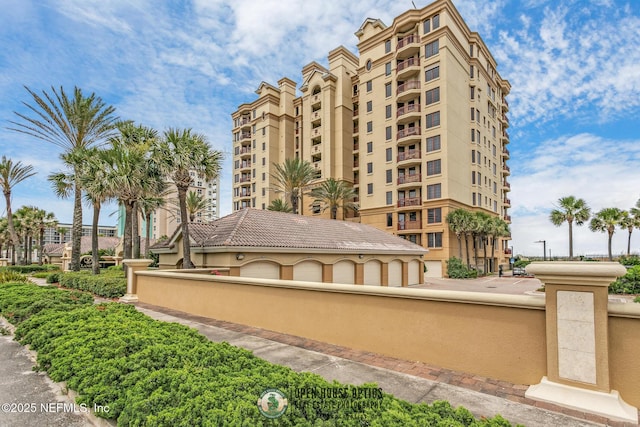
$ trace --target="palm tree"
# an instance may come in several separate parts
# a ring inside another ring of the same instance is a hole
[[[219,175],[223,156],[220,151],[212,150],[204,136],[193,132],[189,129],[180,130],[176,129],[170,129],[164,132],[164,137],[155,144],[152,149],[152,157],[158,164],[158,169],[170,177],[177,189],[180,209],[181,226],[183,245],[183,268],[193,268],[190,255],[190,242],[186,201],[187,191],[194,181],[189,172],[193,171],[198,176],[206,180],[211,180]]]
[[[462,237],[466,232],[466,225],[468,220],[468,216],[469,212],[467,210],[460,208],[454,210],[449,212],[446,216],[446,221],[449,225],[450,230],[456,235],[458,241],[459,251],[459,257],[462,261]]]
[[[145,257],[149,258],[150,237],[151,233],[151,217],[153,213],[164,206],[166,202],[166,198],[161,196],[165,195],[164,181],[162,181],[163,186],[162,191],[157,194],[161,195],[157,196],[150,193],[143,195],[139,202],[139,206],[145,221],[146,228],[145,233]]]
[[[157,169],[155,164],[151,159],[151,148],[157,137],[157,131],[143,126],[136,126],[130,122],[118,122],[118,128],[121,134],[108,139],[111,147],[104,152],[105,173],[105,179],[112,190],[114,196],[124,207],[125,212],[123,241],[125,259],[139,256],[139,244],[134,245],[134,240],[138,240],[137,220],[138,212],[138,201],[147,194],[152,193],[163,184],[163,176]]]
[[[3,155],[0,164],[0,186],[5,196],[7,220],[7,226],[11,239],[14,250],[18,249],[18,258],[20,258],[20,240],[15,228],[13,221],[13,215],[11,205],[11,192],[16,185],[37,173],[33,171],[33,165],[24,165],[19,161],[15,163],[10,159]]]
[[[92,93],[86,97],[80,88],[75,87],[72,96],[68,96],[62,87],[57,91],[53,86],[50,93],[43,91],[41,96],[25,86],[35,104],[23,103],[32,113],[32,117],[22,113],[14,112],[22,121],[10,121],[15,127],[10,129],[53,144],[61,148],[63,152],[61,157],[65,164],[73,171],[74,180],[74,206],[72,232],[72,251],[70,269],[78,272],[80,268],[80,248],[82,232],[82,212],[81,187],[77,170],[82,164],[76,162],[82,157],[70,155],[77,151],[100,145],[106,141],[114,133],[116,120],[114,107],[106,105],[101,98]]]
[[[491,223],[492,219],[490,215],[484,212],[479,211],[474,213],[474,222],[475,226],[473,230],[475,232],[476,238],[474,242],[474,251],[476,263],[476,269],[477,267],[477,246],[482,242],[483,252],[483,274],[486,274],[487,270],[486,266],[487,252],[488,236],[490,232]]]
[[[330,209],[331,219],[337,219],[337,213],[339,208],[357,210],[359,205],[353,201],[357,195],[353,188],[344,181],[328,178],[317,187],[313,188],[310,194],[314,199],[312,204],[319,203],[323,212],[327,209]]]
[[[622,210],[615,208],[604,208],[595,214],[590,223],[590,227],[591,231],[599,231],[608,233],[608,250],[609,260],[613,261],[612,252],[612,238],[616,228],[621,222],[623,218]]]
[[[197,214],[202,212],[206,210],[209,205],[209,201],[203,196],[198,194],[194,191],[190,190],[186,197],[186,206],[189,219],[189,222],[194,222]]]
[[[629,211],[622,211],[622,218],[619,225],[621,229],[625,229],[628,231],[627,250],[627,256],[631,255],[631,239],[634,228],[640,228],[640,215],[634,215],[633,215],[632,211],[636,208],[633,208]],[[640,210],[637,212],[640,214]]]
[[[80,182],[82,187],[85,191],[85,199],[92,205],[93,212],[91,238],[92,244],[92,272],[95,276],[100,273],[99,262],[99,248],[98,229],[100,212],[102,205],[114,196],[115,192],[107,178],[107,157],[105,151],[93,148],[88,152],[87,160],[80,169]]]
[[[290,158],[285,160],[283,164],[274,164],[275,172],[272,176],[275,180],[277,192],[282,192],[289,198],[293,213],[297,215],[298,211],[299,201],[303,196],[308,186],[316,177],[316,172],[312,165],[307,161],[302,160],[298,158]]]
[[[47,228],[53,228],[57,227],[58,222],[56,218],[54,213],[41,209],[35,207],[34,215],[35,223],[35,227],[38,232],[39,236],[38,257],[38,264],[42,265],[43,263],[44,233]]]
[[[488,235],[490,238],[492,247],[491,248],[492,272],[494,272],[495,267],[493,263],[495,252],[495,248],[499,238],[504,237],[510,236],[509,226],[502,218],[493,216],[488,227]]]
[[[559,207],[551,211],[550,216],[550,220],[555,226],[560,226],[565,222],[567,222],[569,226],[569,256],[571,260],[573,257],[573,231],[572,229],[574,221],[578,225],[582,225],[589,220],[591,213],[590,209],[583,199],[577,199],[573,196],[568,196],[559,199],[558,201]]]
[[[266,210],[284,212],[289,213],[293,212],[291,207],[287,201],[282,199],[274,199],[271,203],[267,208],[268,209]]]
[[[8,232],[7,218],[2,217],[0,220],[0,257],[2,257],[2,249],[6,243],[6,251],[5,258],[8,258],[8,252],[9,246],[7,243],[11,241],[11,238]]]

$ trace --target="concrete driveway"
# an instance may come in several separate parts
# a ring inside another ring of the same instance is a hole
[[[540,288],[542,284],[538,279],[515,276],[505,276],[501,277],[495,276],[489,276],[473,279],[452,279],[426,278],[424,284],[411,286],[411,288],[417,288],[439,290],[449,290],[511,294],[524,294],[528,292],[533,292]]]

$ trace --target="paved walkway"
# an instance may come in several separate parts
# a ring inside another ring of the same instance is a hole
[[[353,385],[375,382],[385,391],[407,401],[431,403],[435,400],[446,400],[455,406],[464,406],[477,416],[493,417],[498,413],[510,421],[530,427],[545,426],[600,426],[629,427],[634,425],[542,402],[537,402],[523,397],[527,387],[487,378],[453,371],[421,363],[397,359],[243,325],[196,316],[138,302],[137,309],[158,320],[181,323],[196,329],[213,341],[225,341],[252,351],[255,355],[271,362],[290,367],[295,370],[313,372],[330,381],[334,380]],[[34,373],[30,370],[34,363],[28,351],[13,341],[10,336],[0,337],[0,403],[27,403],[74,402],[60,387],[50,381],[46,375]],[[0,426],[14,427],[31,426],[84,426],[109,425],[102,419],[88,417],[83,413],[69,413],[59,409],[50,414],[39,410],[34,413],[0,413]],[[450,282],[447,286],[458,286]]]

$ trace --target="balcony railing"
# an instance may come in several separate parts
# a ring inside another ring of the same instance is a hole
[[[397,203],[397,207],[399,207],[418,206],[422,204],[422,201],[421,197],[415,197],[411,198],[404,198],[398,199]]]
[[[249,132],[243,132],[240,135],[240,139],[243,140],[241,139],[251,138],[251,133]]]
[[[239,166],[241,170],[242,169],[245,168],[249,168],[251,167],[251,163],[250,161],[248,162],[241,162]]]
[[[509,198],[505,198],[504,200],[504,204],[509,205],[511,205],[511,202]]]
[[[509,166],[505,165],[503,165],[503,171],[510,173],[510,169]]]
[[[504,183],[504,187],[505,187],[510,189],[511,187],[510,183],[506,182]]]
[[[397,72],[399,72],[408,67],[414,66],[418,66],[419,64],[419,58],[415,57],[411,57],[397,64]]]
[[[398,108],[396,115],[396,117],[399,117],[405,114],[406,114],[414,112],[418,112],[422,111],[419,104],[411,104]]]
[[[358,151],[359,149],[359,143],[358,145],[357,143],[353,145],[353,151]]]
[[[400,94],[408,90],[416,89],[420,89],[421,85],[419,80],[410,80],[398,86],[397,90],[397,94]]]
[[[419,42],[419,38],[417,34],[410,34],[398,40],[396,48],[396,50],[398,50],[408,45],[408,44],[417,43]]]
[[[243,154],[250,153],[251,149],[251,147],[249,146],[245,146],[240,149],[239,154]]]
[[[512,254],[512,250],[510,248],[506,248],[505,250],[504,248],[504,254],[506,255],[510,255]]]
[[[418,127],[409,127],[411,128],[406,128],[399,131],[398,130],[397,137],[398,140],[405,137],[417,135],[421,135],[421,129]]]
[[[241,192],[239,196],[240,197],[249,197],[251,196],[251,192],[249,191],[245,192]]]
[[[397,178],[397,184],[403,184],[407,183],[420,182],[421,180],[421,174],[410,174],[408,175],[402,175]]]
[[[510,157],[510,152],[505,146],[503,149],[503,154],[504,154],[508,157]]]
[[[508,222],[511,222],[511,216],[509,215],[504,215],[504,220]]]
[[[242,182],[247,182],[251,180],[251,177],[249,176],[241,176],[239,182],[244,183]]]
[[[240,120],[239,125],[242,126],[250,123],[251,121],[252,120],[248,117],[245,117]]]
[[[420,150],[410,150],[406,152],[402,152],[398,153],[397,160],[398,162],[406,160],[415,159],[419,159],[421,158],[421,154]]]
[[[421,227],[421,221],[400,221],[399,223],[398,221],[397,229],[400,230],[411,230],[420,229]]]
[[[357,117],[359,114],[359,110],[357,109],[353,111],[353,117]]]

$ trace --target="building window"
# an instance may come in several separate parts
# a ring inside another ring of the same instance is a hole
[[[370,71],[372,66],[372,62],[369,58],[369,60],[367,60],[366,65],[366,70],[369,71]]]
[[[469,53],[470,57],[473,57],[474,55],[474,47],[472,43],[469,47]]]
[[[393,223],[393,214],[391,213],[387,213],[386,216],[386,221],[387,227],[392,227]],[[387,204],[392,204],[388,202]],[[388,194],[390,194],[389,192]]]
[[[367,142],[367,153],[372,153],[373,149],[373,143],[371,142]]]
[[[443,233],[441,232],[436,232],[434,233],[427,233],[427,247],[432,248],[441,248],[442,246],[442,237]]]
[[[441,172],[441,161],[442,160],[438,159],[437,160],[429,161],[427,163],[427,174],[428,176],[440,174]]]
[[[372,101],[367,101],[366,106],[366,111],[368,112],[372,112]]]
[[[387,105],[385,108],[385,118],[387,119],[391,118],[392,114],[392,107],[391,105]]]
[[[266,158],[263,157],[262,160],[262,165],[265,166],[266,164]]]
[[[373,193],[373,183],[368,183],[367,186],[367,193],[368,195],[372,195]]]
[[[367,165],[367,173],[372,174],[373,172],[373,164],[372,162],[368,162]]]
[[[426,70],[425,75],[425,80],[428,82],[437,78],[439,78],[439,66],[436,66]]]
[[[366,82],[366,88],[367,92],[371,92],[372,90],[372,81],[370,80]]]
[[[368,121],[370,122],[367,122],[367,132],[369,133],[373,132],[372,131],[373,126],[372,121]]]
[[[262,181],[264,182],[266,179],[266,174],[264,173],[262,173]]]
[[[435,127],[440,125],[440,111],[429,114],[426,115],[426,129],[430,128]]]
[[[386,170],[386,183],[392,183],[392,171],[393,170],[390,169]]]
[[[472,80],[474,77],[474,66],[472,65],[470,65],[470,70],[469,75]]]
[[[385,86],[385,97],[391,97],[392,93],[392,84],[390,83],[386,83]]]
[[[440,87],[436,87],[436,88],[426,91],[426,105],[429,105],[440,101],[439,88]]]
[[[432,199],[441,198],[441,184],[433,184],[427,186],[427,199]]]
[[[385,53],[389,53],[391,50],[391,40],[387,40],[386,42],[385,40]]]
[[[423,33],[426,34],[430,32],[431,30],[431,23],[430,19],[428,19],[423,22]]]
[[[427,210],[427,223],[431,224],[436,223],[441,223],[442,219],[441,208],[433,208]]]
[[[320,214],[321,212],[321,208],[319,204],[315,204],[312,206],[312,210],[313,214]]]
[[[266,135],[266,129],[264,126],[262,129],[262,134],[263,136]]]
[[[385,64],[385,75],[387,76],[391,75],[391,62],[389,62]]]
[[[386,140],[391,140],[392,138],[392,128],[393,127],[389,126],[385,128],[386,136]]]
[[[438,15],[434,15],[432,18],[432,26],[433,30],[439,28],[439,13]]]
[[[472,171],[471,176],[471,181],[472,185],[475,185],[476,183],[476,172],[474,171]]]
[[[439,52],[439,42],[440,41],[436,40],[432,42],[425,45],[425,57],[427,58],[431,57],[435,55]]]
[[[437,136],[430,137],[426,139],[427,152],[435,151],[441,149],[441,146],[440,135],[435,135]]]
[[[392,148],[387,148],[386,151],[386,161],[388,162],[392,161]]]

